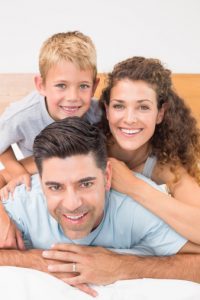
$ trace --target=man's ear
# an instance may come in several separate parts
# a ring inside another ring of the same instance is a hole
[[[100,81],[100,78],[96,78],[96,79],[93,85],[93,97],[95,93],[95,92]]]
[[[111,164],[108,160],[105,173],[105,185],[106,191],[109,191],[111,187],[112,173],[112,169]]]
[[[45,93],[45,87],[42,77],[40,75],[36,75],[34,78],[35,86],[38,91],[41,95],[46,96]]]
[[[163,121],[164,115],[166,111],[167,107],[167,103],[164,103],[161,108],[158,112],[156,124],[159,124]]]

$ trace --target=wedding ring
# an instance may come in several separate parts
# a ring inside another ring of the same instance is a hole
[[[72,266],[72,272],[76,272],[76,263],[73,263]]]

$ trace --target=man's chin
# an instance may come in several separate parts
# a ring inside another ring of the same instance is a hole
[[[64,233],[66,237],[72,240],[82,239],[89,235],[89,233],[93,230],[89,228],[87,229],[81,230],[80,228],[68,229],[65,228],[65,229],[62,227]]]

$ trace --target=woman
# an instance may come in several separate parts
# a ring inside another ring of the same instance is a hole
[[[100,104],[104,112],[101,125],[108,138],[108,149],[113,168],[113,177],[112,186],[119,191],[127,194],[161,218],[178,232],[194,243],[200,244],[200,170],[199,166],[200,158],[200,133],[195,120],[192,116],[190,110],[172,88],[171,72],[163,67],[159,60],[140,57],[133,57],[117,64],[108,76],[108,83],[101,96]],[[135,176],[132,170],[143,174],[159,184],[166,184],[169,193],[162,193]]]

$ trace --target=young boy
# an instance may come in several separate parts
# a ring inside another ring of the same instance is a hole
[[[27,189],[30,189],[30,173],[37,172],[35,165],[31,157],[32,153],[32,147],[35,136],[46,126],[56,120],[62,119],[71,116],[76,116],[83,117],[92,123],[96,122],[100,120],[100,115],[97,102],[92,99],[98,83],[96,61],[96,52],[94,44],[89,37],[77,31],[72,32],[60,33],[54,35],[45,41],[40,51],[39,60],[39,65],[40,75],[35,77],[35,84],[37,91],[30,94],[22,100],[12,104],[5,111],[0,118],[0,134],[1,138],[0,151],[0,160],[3,164],[5,168],[0,175],[0,189],[9,181],[8,186],[1,190],[1,195],[8,196],[8,192],[13,192],[17,184],[25,183]],[[7,229],[5,236],[0,236],[0,247],[18,247],[23,249],[22,241],[19,234],[0,205],[0,226]],[[17,143],[24,157],[29,157],[23,162],[17,161],[11,146],[13,143]]]
[[[96,62],[96,51],[93,43],[89,37],[77,31],[72,32],[60,33],[54,35],[45,41],[41,49],[39,57],[39,65],[40,75],[35,77],[35,84],[37,91],[30,94],[20,101],[14,103],[8,107],[0,118],[0,134],[1,138],[0,151],[0,160],[3,164],[5,168],[4,173],[8,178],[0,177],[0,188],[5,185],[6,181],[11,180],[10,185],[11,188],[17,184],[24,182],[29,189],[30,185],[30,175],[27,168],[17,160],[11,147],[12,143],[17,143],[24,157],[32,156],[32,147],[35,136],[46,126],[56,120],[62,119],[69,116],[75,116],[84,117],[92,123],[98,121],[100,116],[97,103],[92,100],[98,81],[96,77],[97,73]]]

